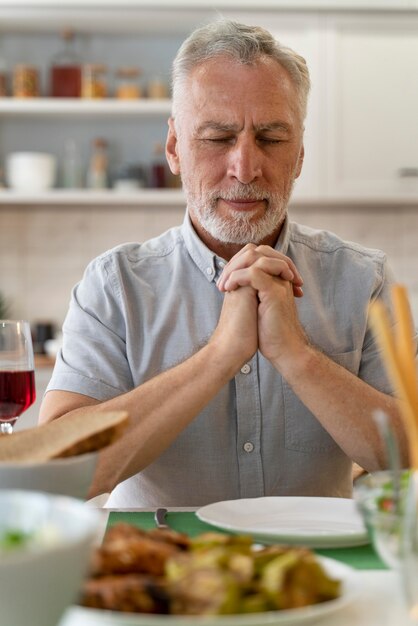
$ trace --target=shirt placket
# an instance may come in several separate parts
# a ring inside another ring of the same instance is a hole
[[[237,420],[237,456],[241,498],[260,497],[264,495],[264,480],[261,453],[261,406],[260,404],[257,353],[252,359],[243,365],[235,377]]]

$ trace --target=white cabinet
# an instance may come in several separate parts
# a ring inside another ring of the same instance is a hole
[[[327,190],[330,195],[341,198],[362,198],[418,200],[418,17],[412,15],[407,18],[357,18],[329,20],[327,30],[327,146]]]

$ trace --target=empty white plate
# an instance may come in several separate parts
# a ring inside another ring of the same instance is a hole
[[[346,547],[367,544],[369,540],[365,526],[353,500],[340,498],[298,497],[263,497],[261,498],[243,499],[219,502],[201,507],[196,513],[199,519],[214,526],[235,533],[252,535],[256,541],[267,543],[278,542],[293,545],[303,545],[313,548],[327,548]]]

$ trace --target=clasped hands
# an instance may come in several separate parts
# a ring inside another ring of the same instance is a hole
[[[294,298],[303,297],[303,280],[292,260],[269,246],[248,244],[233,257],[225,267],[217,284],[220,291],[225,293],[224,305],[220,321],[220,326],[224,325],[230,333],[229,337],[232,345],[235,337],[241,341],[241,345],[246,344],[247,351],[246,358],[251,357],[257,349],[280,371],[284,360],[308,344],[307,339],[298,317]]]

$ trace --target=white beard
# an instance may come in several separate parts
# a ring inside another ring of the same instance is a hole
[[[188,206],[192,208],[193,212],[202,228],[219,242],[244,245],[248,243],[258,244],[271,234],[283,221],[287,210],[287,206],[293,187],[293,183],[284,195],[263,190],[253,183],[246,185],[238,183],[226,191],[213,191],[198,195],[191,191],[187,181],[183,181],[183,186],[186,194]],[[217,202],[219,198],[230,200],[236,199],[265,201],[267,205],[264,215],[252,221],[257,209],[253,211],[242,211],[229,209],[231,216],[227,218],[219,216],[217,212]]]

